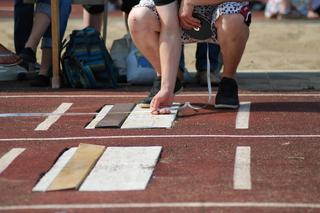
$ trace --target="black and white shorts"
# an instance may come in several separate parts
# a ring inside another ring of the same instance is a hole
[[[235,14],[242,14],[244,17],[244,21],[249,27],[251,20],[251,14],[249,6],[249,2],[227,2],[220,4],[216,5],[204,6],[195,6],[194,11],[196,13],[200,14],[205,17],[207,18],[205,19],[211,20],[212,32],[212,37],[206,40],[198,40],[190,37],[187,33],[182,30],[182,36],[181,34],[182,41],[183,43],[202,42],[217,43],[217,37],[215,25],[215,21],[222,15]],[[134,7],[146,7],[152,10],[159,19],[159,15],[156,9],[156,7],[153,1],[154,0],[140,0],[139,4]]]

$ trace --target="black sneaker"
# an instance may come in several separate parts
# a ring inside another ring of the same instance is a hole
[[[32,66],[34,70],[35,68],[36,60],[36,56],[34,51],[30,48],[29,47],[22,49],[19,55],[22,60],[22,61],[19,65],[26,69],[28,71],[30,71],[30,67]]]
[[[139,105],[142,108],[149,108],[150,106],[150,104],[154,96],[160,91],[161,85],[161,77],[157,77],[157,78],[153,83],[153,85],[149,94],[149,95],[140,102]],[[181,82],[177,77],[175,86],[174,91],[175,95],[176,94],[182,91],[183,87]]]
[[[48,76],[42,75],[37,75],[35,78],[30,84],[32,87],[46,87],[50,86],[50,78]]]
[[[215,104],[215,108],[219,108],[234,109],[238,108],[239,106],[238,87],[236,82],[234,79],[230,78],[223,77],[221,80],[216,97]]]

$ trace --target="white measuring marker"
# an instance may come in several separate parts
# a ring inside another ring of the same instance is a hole
[[[155,166],[159,158],[162,147],[160,146],[152,146],[148,147],[108,147],[84,182],[80,187],[80,191],[116,191],[139,190],[144,190],[146,187],[152,175]]]
[[[40,180],[32,190],[33,191],[37,191],[42,192],[46,191],[49,186],[57,176],[60,172],[65,166],[77,150],[77,147],[73,147],[69,149],[62,154],[54,165]]]
[[[233,188],[236,190],[251,190],[252,186],[251,181],[251,170],[250,166],[251,162],[251,148],[248,146],[238,146],[236,150],[235,159],[234,171],[233,182]]]
[[[107,105],[105,106],[104,106],[96,116],[85,128],[86,129],[94,129],[97,124],[104,118],[111,109],[114,106],[112,105]]]
[[[171,128],[172,124],[176,117],[178,110],[178,106],[173,106],[170,108],[171,112],[170,114],[156,115],[151,114],[149,108],[142,108],[138,105],[136,105],[121,127],[121,129],[125,129],[144,128]]]
[[[12,149],[0,158],[0,174],[17,158],[24,150],[25,152],[25,148],[14,148]]]
[[[236,119],[236,129],[248,129],[249,127],[249,122],[250,110],[251,102],[240,102],[240,107],[239,107]]]
[[[49,129],[63,114],[64,113],[71,107],[72,103],[63,103],[53,112],[51,113],[56,114],[60,114],[58,115],[50,115],[41,123],[34,129],[37,131],[45,131]]]

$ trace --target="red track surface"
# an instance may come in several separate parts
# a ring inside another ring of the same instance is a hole
[[[189,208],[185,206],[180,208],[171,207],[161,208],[157,207],[131,208],[130,212],[148,211],[153,212],[222,212],[320,212],[320,206],[311,209],[312,204],[320,205],[320,166],[319,162],[320,136],[320,93],[302,93],[297,92],[281,94],[273,93],[252,95],[243,93],[240,100],[251,102],[250,122],[249,129],[245,130],[234,129],[237,110],[204,110],[178,118],[172,129],[144,130],[101,129],[87,130],[83,127],[92,120],[93,115],[63,116],[47,131],[34,131],[37,125],[43,121],[45,117],[20,117],[0,118],[0,157],[14,147],[27,148],[0,176],[0,207],[9,206],[48,204],[69,204],[162,203],[172,202],[187,203],[201,202],[226,203],[220,207],[199,207]],[[159,145],[163,146],[163,152],[146,190],[142,191],[120,192],[84,192],[70,191],[43,193],[35,193],[31,191],[41,173],[47,171],[64,148],[78,145],[80,143],[101,144],[107,146],[120,146]],[[25,97],[26,93],[0,93],[0,113],[52,112],[63,102],[74,103],[68,112],[93,113],[106,104],[138,101],[145,93],[106,92],[97,94],[102,96],[123,95],[123,97],[90,97],[95,92],[46,93],[47,97]],[[251,146],[251,164],[252,190],[233,190],[233,176],[235,152],[237,146]],[[230,202],[244,203],[248,202],[259,203],[272,203],[311,204],[307,208],[291,207],[280,208],[276,205],[272,207],[227,207]],[[175,100],[179,102],[205,103],[207,98],[204,93],[190,97],[184,93]],[[106,212],[106,209],[101,209],[97,207],[92,209],[74,209],[66,207],[68,212]],[[50,97],[50,95],[87,95],[87,97]],[[36,212],[54,212],[65,207],[59,206],[55,209],[41,209]],[[114,208],[108,209],[107,212],[130,210],[123,207],[118,209]],[[15,212],[29,212],[36,210],[25,210]],[[22,95],[19,97],[11,97],[14,95]],[[125,138],[130,135],[137,137]],[[36,96],[40,93],[32,93]]]

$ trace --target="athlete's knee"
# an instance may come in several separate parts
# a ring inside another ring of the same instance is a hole
[[[235,39],[238,37],[244,38],[248,38],[249,34],[249,28],[247,24],[245,23],[244,18],[241,14],[231,14],[227,15],[221,15],[215,24],[215,26],[219,34],[219,36],[234,37]]]
[[[156,16],[149,10],[151,9],[140,7],[142,8],[133,8],[130,13],[128,19],[128,24],[131,34],[135,34],[139,33],[143,31],[153,30],[154,26],[158,23],[155,22],[157,21],[154,16]]]

